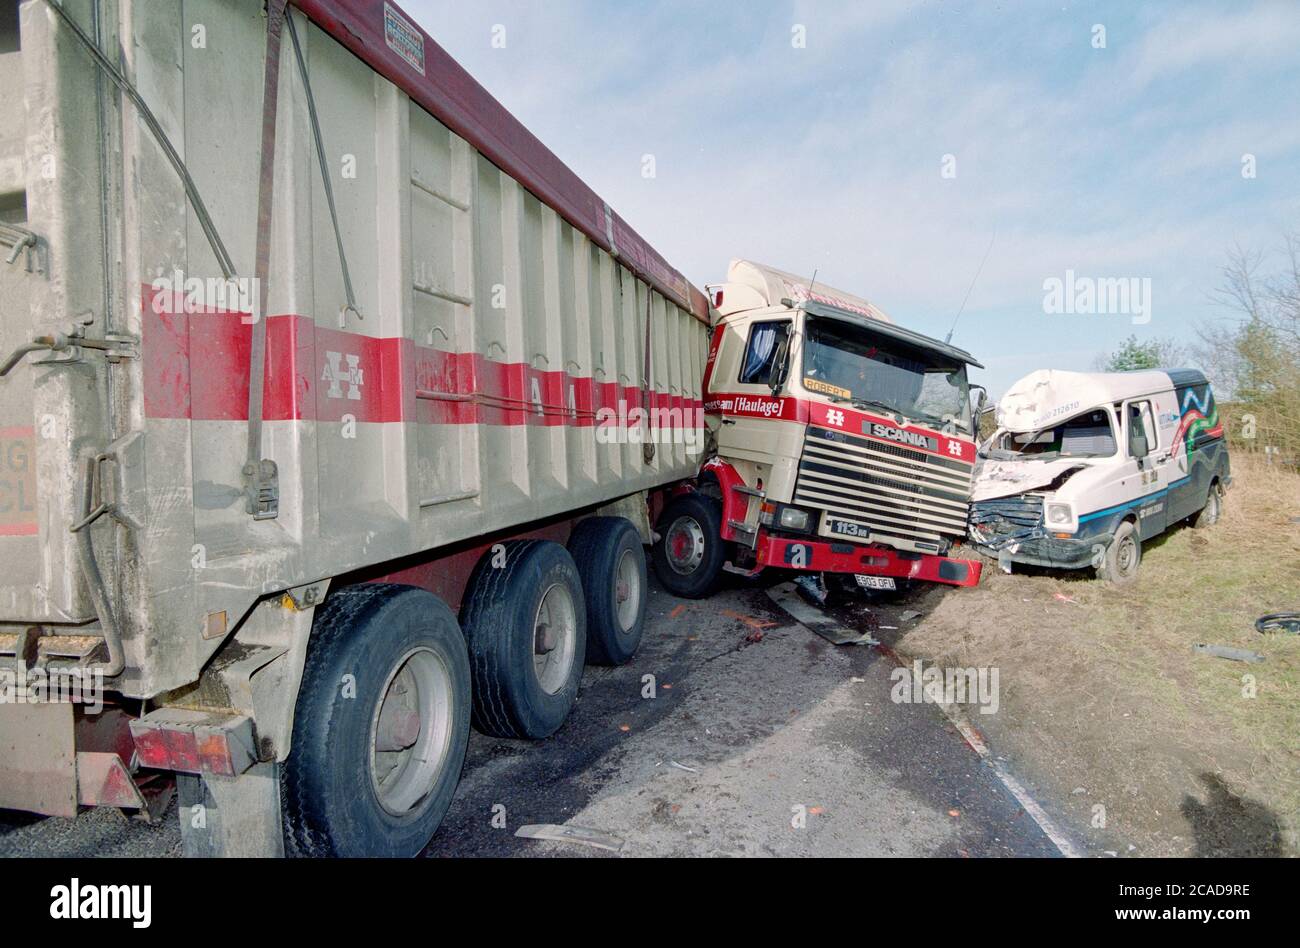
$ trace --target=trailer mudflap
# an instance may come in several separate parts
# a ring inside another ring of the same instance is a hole
[[[78,790],[74,726],[74,706],[70,703],[43,702],[39,703],[7,703],[0,706],[0,780],[0,807],[65,817],[76,816],[78,804]]]
[[[900,551],[880,545],[863,545],[783,537],[761,533],[755,548],[758,566],[824,572],[886,576],[961,586],[974,586],[978,584],[983,564],[979,561]]]

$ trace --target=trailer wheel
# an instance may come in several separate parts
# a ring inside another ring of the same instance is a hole
[[[1220,483],[1216,480],[1211,484],[1204,507],[1192,517],[1191,524],[1195,529],[1206,529],[1216,524],[1221,517],[1223,492]]]
[[[336,591],[317,609],[294,720],[292,750],[281,772],[281,796],[288,855],[355,857],[366,856],[411,857],[417,855],[434,835],[450,803],[462,769],[470,724],[470,671],[464,641],[453,613],[439,598],[423,590],[396,584],[363,584]]]
[[[1100,577],[1117,586],[1126,586],[1136,581],[1141,558],[1141,541],[1135,526],[1128,520],[1119,525],[1110,544],[1107,549],[1098,572]]]
[[[634,656],[642,639],[647,586],[647,569],[640,534],[629,520],[621,517],[593,517],[580,521],[571,534],[567,547],[577,567],[584,589],[587,618],[587,662],[594,664],[612,666],[623,665]]]
[[[496,737],[541,739],[560,728],[575,702],[586,650],[586,612],[581,581],[572,557],[564,547],[548,540],[506,541],[502,561],[491,551],[484,555],[469,584],[461,614],[469,650],[473,684],[473,725],[482,732]]]
[[[657,526],[662,539],[653,547],[653,558],[656,574],[663,585],[676,596],[693,599],[704,598],[714,590],[722,570],[725,557],[725,546],[721,536],[721,505],[718,500],[698,492],[689,492],[676,497],[666,505]]]

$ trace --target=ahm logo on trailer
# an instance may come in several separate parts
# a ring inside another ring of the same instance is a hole
[[[344,398],[343,386],[347,385],[346,398],[352,400],[361,400],[360,389],[364,381],[364,374],[360,366],[360,356],[355,354],[344,354],[334,351],[327,351],[325,366],[320,380],[330,383],[326,392],[327,398]],[[346,370],[342,365],[346,359]]]

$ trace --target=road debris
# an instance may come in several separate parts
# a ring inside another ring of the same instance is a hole
[[[675,760],[670,760],[669,762],[672,767],[692,773],[698,774],[700,772],[695,768],[690,767]]]
[[[1262,634],[1266,634],[1278,632],[1284,632],[1292,634],[1300,634],[1300,613],[1292,612],[1288,613],[1279,613],[1260,616],[1255,623],[1256,630]]]
[[[1252,663],[1261,663],[1266,661],[1266,657],[1259,653],[1248,650],[1226,646],[1197,643],[1193,645],[1193,651],[1230,660]]]
[[[811,604],[820,607],[825,606],[829,596],[829,592],[822,574],[802,574],[794,580],[794,586],[800,595]]]
[[[806,603],[798,594],[793,583],[785,583],[768,589],[767,594],[773,601],[800,623],[818,635],[835,645],[877,645],[881,643],[869,633],[846,628],[828,616]]]
[[[677,619],[686,611],[687,607],[685,604],[680,604],[670,611],[670,618]]]
[[[1058,592],[1053,592],[1053,598],[1057,601],[1079,605],[1083,605],[1078,600]]]
[[[530,824],[521,827],[514,833],[516,837],[578,844],[615,852],[621,852],[625,844],[623,840],[598,830],[572,825],[542,824]]]

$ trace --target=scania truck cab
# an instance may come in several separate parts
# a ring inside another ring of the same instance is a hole
[[[970,586],[978,583],[980,563],[946,555],[966,533],[975,445],[967,365],[980,366],[967,351],[900,327],[869,301],[773,268],[741,260],[731,262],[727,282],[709,287],[715,316],[703,388],[706,419],[715,446],[694,489],[682,489],[661,515],[655,561],[660,580],[674,593],[688,597],[708,594],[722,569],[753,575],[769,567],[860,576],[862,584],[892,589],[897,578]]]

